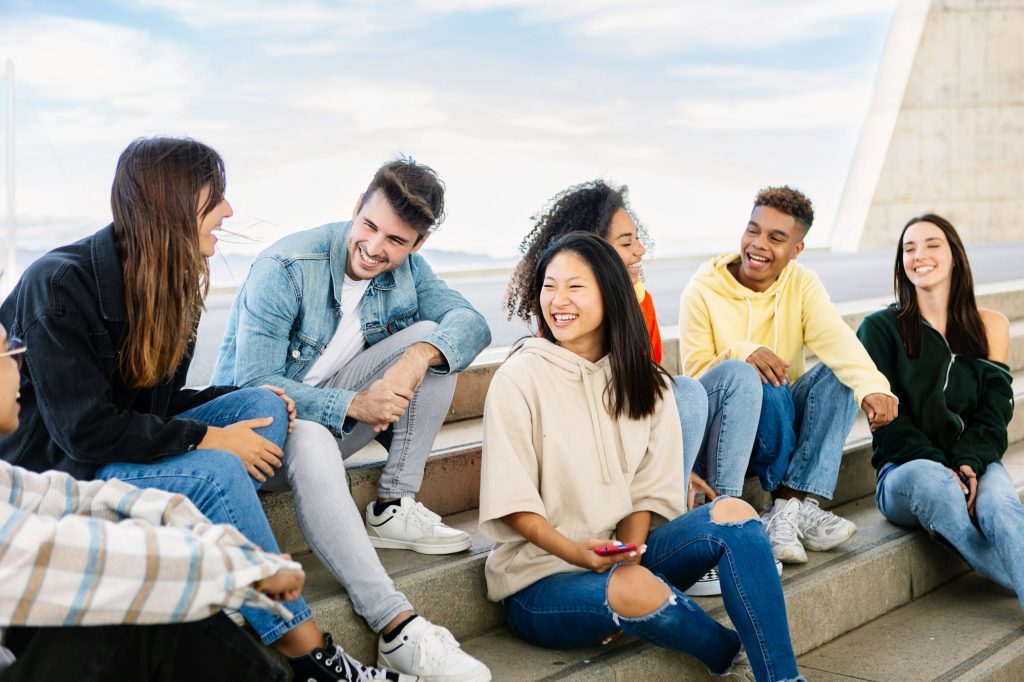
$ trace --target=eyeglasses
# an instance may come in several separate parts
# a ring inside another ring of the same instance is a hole
[[[27,352],[27,348],[25,344],[22,340],[12,336],[8,340],[8,351],[0,353],[0,357],[6,357],[10,356],[15,361],[19,371],[23,366],[25,354]]]

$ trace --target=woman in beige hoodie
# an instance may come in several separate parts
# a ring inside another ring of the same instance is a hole
[[[755,511],[740,499],[723,497],[681,517],[687,503],[679,481],[683,471],[680,425],[674,400],[663,400],[670,379],[644,349],[647,342],[641,309],[630,290],[627,272],[611,246],[595,235],[572,233],[553,243],[538,260],[536,312],[542,337],[524,340],[495,375],[485,404],[480,516],[481,530],[497,542],[485,568],[490,599],[503,602],[510,624],[525,640],[550,648],[576,648],[607,642],[622,632],[700,658],[713,674],[760,680],[800,680],[792,650],[782,592],[768,542]],[[703,612],[683,591],[716,565],[720,565],[724,604],[738,632],[726,628]],[[626,551],[610,554],[595,551],[621,544]],[[741,654],[741,642],[751,657]]]

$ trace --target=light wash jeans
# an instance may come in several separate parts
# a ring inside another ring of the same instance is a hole
[[[336,447],[344,460],[375,439],[379,440],[388,450],[388,456],[378,486],[378,496],[382,498],[396,498],[415,495],[421,485],[425,464],[451,404],[457,379],[457,373],[439,374],[428,372],[399,421],[380,435],[370,425],[359,423],[345,436],[336,440]],[[430,321],[420,321],[363,350],[321,387],[363,391],[380,378],[402,355],[408,347],[429,337],[439,326]],[[296,443],[292,449],[304,449],[303,445]],[[293,434],[292,441],[300,441]]]
[[[651,531],[641,564],[667,583],[672,592],[667,602],[650,614],[637,618],[622,617],[613,611],[606,600],[608,582],[615,569],[604,573],[588,572],[559,573],[540,580],[503,600],[510,627],[526,640],[538,646],[560,649],[594,646],[618,630],[661,646],[695,656],[707,665],[710,673],[721,675],[731,667],[742,641],[758,680],[800,680],[790,638],[782,589],[764,528],[756,517],[739,523],[716,523],[709,514],[721,497]],[[714,620],[683,592],[716,564],[720,571],[724,605],[738,631],[733,631]]]
[[[851,389],[842,384],[829,367],[820,363],[804,374],[791,388],[787,383],[777,387],[769,383],[763,384],[763,395],[754,451],[750,461],[750,469],[758,475],[765,490],[774,491],[781,485],[794,490],[815,494],[830,500],[836,485],[845,441],[853,425],[858,409]]]
[[[284,446],[283,474],[268,480],[263,489],[276,491],[291,488],[300,529],[315,554],[347,591],[356,612],[378,633],[401,612],[414,610],[407,598],[399,592],[383,567],[366,533],[361,512],[357,509],[353,500],[337,440],[329,430],[316,422],[296,420],[293,432]]]
[[[421,485],[425,463],[452,401],[457,374],[436,374],[428,372],[402,417],[386,432],[378,435],[370,425],[359,423],[343,438],[337,438],[317,422],[298,420],[285,446],[285,478],[268,482],[264,489],[273,490],[292,489],[300,528],[315,554],[345,588],[356,610],[374,631],[379,632],[399,613],[413,610],[409,600],[399,592],[383,567],[367,536],[361,511],[354,506],[343,461],[377,437],[388,449],[388,457],[378,485],[378,497],[395,498],[415,495]],[[430,336],[438,328],[436,323],[423,320],[363,350],[323,385],[361,391],[366,389],[400,358],[406,348]]]
[[[234,525],[252,542],[267,552],[280,552],[256,492],[259,483],[249,476],[241,460],[233,453],[217,450],[199,449],[151,463],[112,463],[99,468],[96,477],[103,480],[116,478],[139,487],[155,488],[187,496],[211,521]],[[213,426],[222,427],[245,420],[271,416],[275,419],[271,425],[255,430],[259,434],[281,447],[287,435],[288,415],[284,402],[271,392],[260,388],[248,388],[233,392],[182,413],[178,417],[198,420]],[[303,598],[283,603],[294,615],[290,622],[265,610],[248,607],[239,610],[266,645],[274,642],[286,632],[313,615]]]
[[[673,392],[680,418],[683,439],[684,461],[683,480],[686,487],[689,483],[689,474],[693,469],[699,453],[701,449],[708,412],[708,396],[701,384],[694,379],[684,376],[674,376],[672,384]]]
[[[969,516],[965,497],[952,471],[941,463],[920,459],[897,465],[890,463],[880,469],[876,487],[876,502],[879,509],[888,520],[898,525],[910,527],[922,527],[932,535],[951,544],[975,570],[991,580],[1016,593],[1024,608],[1024,510],[1011,478],[1001,463],[991,463],[979,479],[975,504],[975,520]]]
[[[748,362],[737,360],[726,360],[704,373],[698,380],[707,393],[708,413],[702,445],[695,467],[696,472],[719,494],[741,496],[756,434],[762,402],[762,385],[756,370]]]

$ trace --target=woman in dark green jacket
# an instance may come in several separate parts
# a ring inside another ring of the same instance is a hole
[[[877,470],[876,499],[879,509],[893,524],[920,527],[952,545],[979,573],[1012,590],[1024,601],[1024,511],[1012,480],[999,460],[1007,448],[1007,426],[1013,414],[1012,378],[1008,367],[1009,323],[1001,313],[976,308],[971,271],[963,245],[952,224],[939,216],[928,214],[911,220],[903,230],[897,250],[894,281],[897,303],[866,318],[857,333],[880,371],[886,375],[899,400],[899,417],[873,433],[873,465]]]

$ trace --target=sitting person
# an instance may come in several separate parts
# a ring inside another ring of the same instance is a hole
[[[976,571],[1014,592],[1024,606],[1024,564],[1019,559],[1024,546],[1024,510],[1013,481],[1000,461],[1008,445],[1007,427],[1013,415],[1014,398],[1009,367],[1009,322],[1000,312],[977,308],[971,270],[963,244],[953,226],[941,216],[928,214],[909,220],[900,237],[895,258],[895,304],[866,317],[857,334],[900,400],[900,414],[893,422],[874,431],[872,463],[877,470],[876,497],[878,508],[889,521],[902,526],[922,528],[956,549]]]
[[[286,680],[284,669],[219,610],[244,606],[269,610],[288,620],[292,614],[270,599],[296,599],[305,579],[299,565],[281,556],[261,551],[231,526],[210,524],[185,497],[151,489],[138,489],[119,481],[82,483],[62,473],[35,474],[0,460],[0,607],[0,627],[7,628],[7,641],[17,655],[16,663],[0,672],[3,682],[65,680],[95,681],[159,679],[152,671],[165,670],[160,680]],[[24,362],[26,348],[0,328],[0,433],[7,435],[18,427],[19,368]]]
[[[546,211],[533,217],[534,225],[520,245],[524,255],[516,267],[506,292],[505,307],[509,319],[516,316],[535,328],[540,323],[534,319],[534,303],[540,292],[535,289],[534,274],[539,257],[553,241],[573,231],[589,232],[603,238],[612,245],[625,266],[644,317],[646,331],[650,341],[649,354],[659,365],[662,360],[662,343],[652,295],[644,286],[642,260],[647,251],[645,244],[651,242],[646,230],[639,222],[628,200],[627,186],[613,187],[601,180],[594,180],[567,188],[554,197]],[[698,490],[713,499],[714,494],[701,479],[692,474],[693,464],[701,447],[708,417],[707,409],[708,397],[702,386],[688,377],[674,377],[673,391],[681,419],[684,450],[684,472],[689,476],[690,507]]]
[[[479,520],[482,532],[497,542],[484,567],[489,599],[502,602],[510,625],[526,641],[552,649],[594,646],[624,633],[700,658],[713,674],[760,680],[800,679],[791,645],[782,591],[767,538],[754,509],[740,499],[722,497],[685,515],[686,497],[677,477],[682,467],[681,429],[674,401],[663,399],[672,379],[651,359],[641,309],[630,289],[628,275],[614,249],[597,235],[575,232],[556,240],[539,256],[533,289],[540,292],[532,306],[542,337],[522,340],[495,374],[485,402]],[[738,633],[715,621],[681,591],[721,561],[724,604]],[[627,543],[625,552],[605,554],[616,543]]]
[[[189,138],[152,138],[133,141],[119,158],[111,195],[113,223],[76,243],[47,252],[28,268],[0,308],[0,323],[34,350],[21,369],[22,428],[0,439],[0,458],[33,471],[59,470],[81,479],[113,479],[186,495],[211,521],[235,525],[247,539],[265,551],[275,553],[279,550],[255,490],[281,467],[282,446],[294,420],[294,402],[280,389],[213,386],[197,391],[183,388],[194,347],[196,331],[208,286],[209,259],[215,252],[216,237],[212,234],[233,211],[225,196],[225,173],[222,159],[212,148]],[[341,661],[347,655],[316,627],[309,608],[301,598],[284,603],[291,616],[245,606],[240,611],[265,644],[273,644],[305,679],[336,681],[340,672],[324,663]],[[351,679],[362,675],[385,679],[387,672],[357,668]]]
[[[440,517],[415,500],[432,446],[448,412],[458,375],[491,340],[486,321],[465,299],[436,276],[418,252],[444,217],[444,186],[431,168],[405,158],[382,165],[355,204],[351,221],[333,223],[285,237],[265,250],[256,260],[232,307],[212,381],[241,386],[272,385],[294,397],[299,420],[285,447],[284,475],[271,483],[271,489],[292,488],[300,527],[314,552],[348,592],[356,611],[379,636],[379,662],[404,672],[465,682],[484,682],[491,678],[487,667],[461,650],[449,631],[420,617],[384,570],[373,547],[410,550],[427,554],[449,554],[470,548],[470,535],[444,524]],[[378,485],[377,498],[365,509],[365,524],[352,499],[343,461],[377,437],[389,451]]]
[[[831,499],[837,482],[844,445],[860,405],[868,416],[872,430],[890,422],[896,413],[896,401],[887,382],[836,309],[817,276],[796,263],[813,220],[811,200],[790,187],[770,187],[758,193],[737,253],[720,256],[702,265],[683,291],[680,306],[680,350],[683,372],[700,380],[709,393],[709,411],[714,413],[719,392],[714,387],[727,384],[748,397],[748,408],[760,414],[759,420],[732,420],[727,437],[748,442],[749,447],[715,448],[726,429],[712,430],[695,467],[719,493],[739,495],[749,466],[774,500],[764,519],[775,557],[784,563],[806,563],[805,549],[824,552],[850,539],[858,531],[853,523],[821,508],[809,493]],[[805,372],[804,347],[814,353],[821,362]]]

